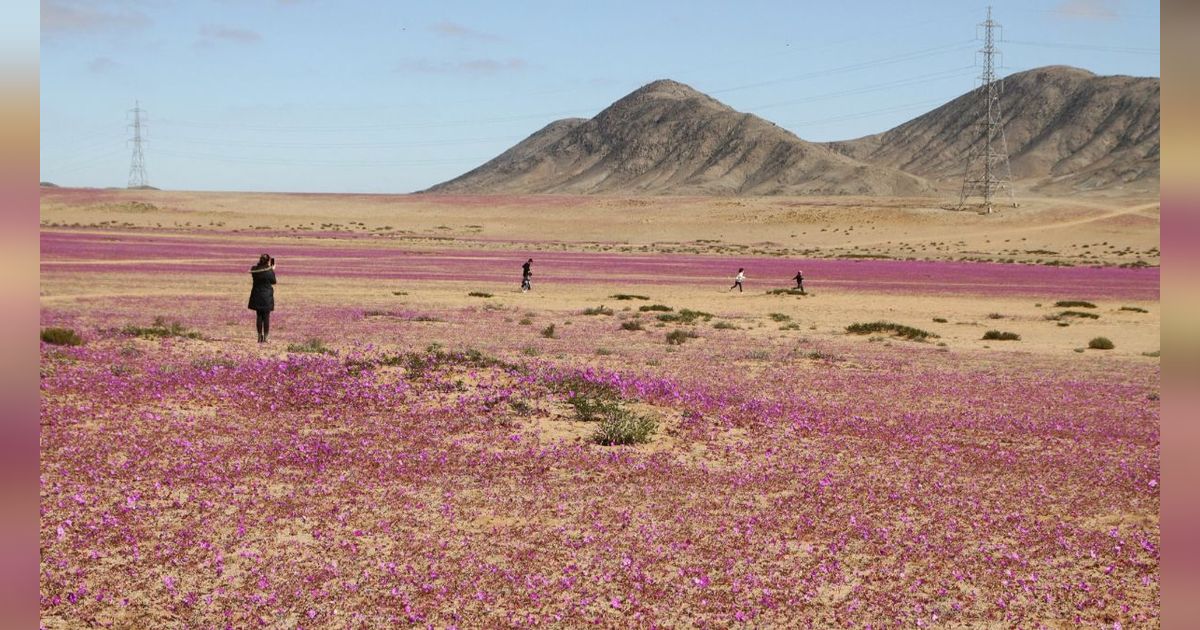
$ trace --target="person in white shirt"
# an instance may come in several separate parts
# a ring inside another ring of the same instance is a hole
[[[730,287],[729,292],[736,288],[740,291],[738,292],[743,292],[743,283],[745,279],[744,268],[739,268],[738,272],[734,280],[734,284]]]

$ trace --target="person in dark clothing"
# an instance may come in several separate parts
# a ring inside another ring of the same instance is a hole
[[[250,269],[253,284],[248,304],[248,308],[256,312],[256,326],[259,343],[265,343],[268,339],[270,323],[270,314],[274,308],[274,296],[273,287],[276,283],[275,266],[275,260],[267,254],[262,254],[257,264]]]
[[[802,293],[804,292],[802,271],[798,271],[794,279],[796,283],[796,289],[799,289]]]
[[[523,293],[531,289],[531,275],[532,277],[531,265],[534,259],[530,258],[522,265],[522,274],[521,289]]]

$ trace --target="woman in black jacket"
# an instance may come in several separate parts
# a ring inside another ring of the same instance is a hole
[[[268,337],[270,312],[274,310],[274,302],[273,287],[276,283],[276,277],[274,272],[275,260],[267,254],[262,254],[257,264],[250,269],[253,283],[248,305],[249,309],[256,311],[256,327],[258,334],[258,343],[265,343]]]

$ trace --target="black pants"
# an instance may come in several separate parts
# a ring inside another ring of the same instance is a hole
[[[271,310],[256,310],[256,328],[258,335],[260,341],[266,339],[269,332]]]

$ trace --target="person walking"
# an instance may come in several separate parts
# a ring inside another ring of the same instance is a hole
[[[267,254],[262,254],[257,264],[249,270],[252,277],[252,288],[248,304],[248,308],[256,312],[256,327],[259,343],[266,343],[268,339],[270,323],[270,314],[274,308],[274,302],[273,287],[276,283],[275,266],[275,260]]]
[[[730,288],[729,291],[732,291],[735,287],[740,291],[738,292],[743,292],[743,284],[745,279],[744,268],[739,268],[737,275],[735,276],[734,283]]]
[[[524,292],[531,290],[531,275],[532,277],[531,265],[534,259],[530,258],[522,265],[522,270],[521,291]]]
[[[794,287],[802,292],[800,293],[804,293],[803,280],[803,276],[802,271],[798,270],[797,274],[793,278],[796,283],[796,287]]]

